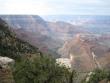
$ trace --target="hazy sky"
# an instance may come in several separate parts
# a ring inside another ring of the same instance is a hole
[[[110,0],[0,0],[0,14],[32,14],[43,15],[47,15],[56,14],[54,15],[63,14],[74,14],[79,15],[80,13],[80,15],[84,14],[89,15],[87,14],[92,15],[110,15]]]

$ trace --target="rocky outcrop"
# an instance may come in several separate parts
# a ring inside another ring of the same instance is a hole
[[[14,83],[14,81],[12,73],[12,67],[14,63],[14,60],[7,57],[1,57],[0,55],[0,83]]]

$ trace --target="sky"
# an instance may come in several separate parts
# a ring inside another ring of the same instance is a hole
[[[69,14],[70,15],[110,15],[110,0],[0,0],[0,14],[26,14],[41,15],[61,15],[61,14],[65,15]]]

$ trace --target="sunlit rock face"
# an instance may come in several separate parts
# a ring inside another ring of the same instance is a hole
[[[57,62],[60,66],[64,66],[68,68],[71,68],[71,64],[70,59],[66,58],[59,58],[57,59],[56,60],[56,64]]]
[[[14,60],[7,57],[1,57],[0,55],[0,83],[14,83],[12,72],[12,70],[11,66],[14,65]]]
[[[7,68],[9,65],[14,64],[14,60],[7,57],[1,57],[0,55],[0,66],[3,68]]]
[[[62,58],[68,58],[71,54],[73,57],[73,58],[71,62],[72,68],[77,69],[79,71],[90,71],[95,69],[96,68],[110,68],[110,48],[109,44],[108,44],[110,40],[109,37],[95,34],[77,34],[74,38],[66,42],[65,43],[62,47],[62,48],[59,49],[59,53],[60,53]]]
[[[73,56],[70,54],[69,58],[58,58],[56,59],[56,63],[60,65],[60,66],[64,66],[68,68],[72,68],[72,64],[71,63],[73,59]]]

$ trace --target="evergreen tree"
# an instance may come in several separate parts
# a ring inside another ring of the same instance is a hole
[[[37,57],[33,59],[27,59],[21,60],[21,61],[16,63],[15,69],[14,72],[14,76],[16,83],[74,83],[71,81],[75,81],[72,79],[74,78],[76,74],[75,71],[72,71],[72,72],[67,68],[64,66],[60,66],[57,64],[56,64],[55,60],[49,57],[45,56],[41,57]]]

